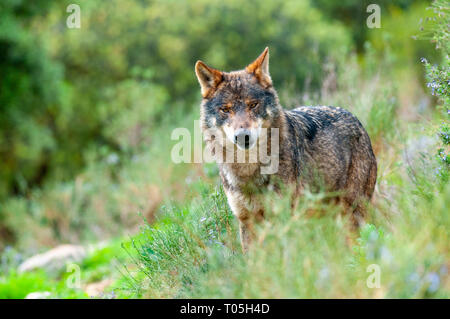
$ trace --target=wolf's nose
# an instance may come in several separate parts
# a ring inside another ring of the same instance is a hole
[[[250,145],[250,131],[246,129],[240,129],[235,132],[234,140],[235,144],[237,144],[247,149]]]

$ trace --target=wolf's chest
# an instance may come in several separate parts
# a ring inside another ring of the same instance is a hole
[[[270,178],[269,175],[261,174],[259,165],[245,164],[247,165],[237,164],[235,165],[224,165],[220,166],[221,174],[223,181],[224,186],[236,191],[240,191],[245,193],[250,192],[259,192],[262,188],[268,184]]]

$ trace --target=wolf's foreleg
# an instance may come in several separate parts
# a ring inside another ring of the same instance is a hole
[[[239,227],[241,246],[244,253],[248,253],[247,252],[252,241],[255,236],[253,226],[253,222],[249,219],[239,219]]]
[[[248,251],[250,245],[256,235],[254,229],[254,222],[261,222],[264,218],[264,210],[260,205],[256,203],[255,199],[250,199],[241,194],[237,193],[230,192],[226,192],[227,194],[228,202],[231,209],[239,222],[239,226],[241,245],[244,253]]]

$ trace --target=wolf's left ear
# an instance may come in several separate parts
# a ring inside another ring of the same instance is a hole
[[[218,84],[222,81],[223,77],[222,72],[208,66],[202,61],[197,61],[195,67],[195,72],[201,87],[201,92],[203,97],[206,97],[210,91],[212,89],[216,88]]]
[[[255,75],[259,82],[263,87],[268,87],[272,85],[272,81],[269,72],[269,49],[267,46],[265,49],[257,59],[246,67],[247,72]]]

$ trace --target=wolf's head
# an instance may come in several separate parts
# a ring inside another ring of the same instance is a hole
[[[276,91],[274,90],[269,72],[269,54],[267,47],[260,56],[243,70],[228,72],[222,72],[208,66],[203,61],[196,61],[195,70],[200,85],[203,98],[201,112],[203,129],[219,129],[224,132],[228,140],[242,149],[250,149],[255,145],[261,133],[261,129],[271,127],[272,122],[278,115],[280,108]]]

